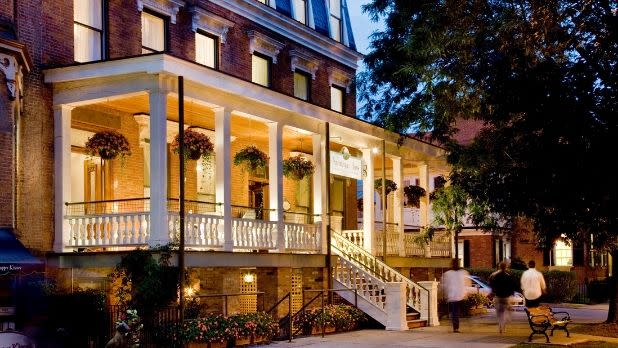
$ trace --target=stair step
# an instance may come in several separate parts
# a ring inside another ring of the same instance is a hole
[[[414,312],[412,313],[407,313],[406,316],[406,320],[409,321],[416,320],[420,318],[420,313]]]
[[[416,319],[414,320],[409,320],[407,321],[407,325],[408,329],[412,329],[416,328],[425,327],[427,326],[427,320],[424,320]]]

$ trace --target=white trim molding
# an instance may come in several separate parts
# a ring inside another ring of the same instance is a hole
[[[170,21],[172,24],[176,24],[176,17],[180,7],[186,6],[185,5],[184,1],[178,0],[136,0],[137,10],[142,13],[144,7],[149,9],[166,15],[170,17]]]
[[[230,28],[234,27],[234,23],[226,19],[216,15],[215,14],[195,6],[188,9],[192,16],[192,31],[196,33],[198,29],[219,37],[221,43],[225,43],[227,34]]]
[[[328,67],[329,79],[329,85],[331,86],[335,85],[347,88],[346,89],[346,93],[350,93],[350,87],[354,77],[354,75],[333,67]]]
[[[248,30],[247,34],[250,40],[249,50],[251,55],[256,51],[271,58],[273,63],[276,64],[277,62],[277,56],[281,50],[286,46],[284,44],[261,33],[253,30]]]
[[[291,59],[291,70],[294,72],[297,68],[301,70],[305,71],[311,74],[313,80],[315,79],[315,75],[319,67],[319,60],[315,57],[303,51],[302,51],[296,49],[289,52]]]
[[[17,95],[17,85],[16,80],[19,74],[20,68],[15,57],[11,55],[0,53],[0,70],[4,73],[8,91],[11,100],[15,99]]]

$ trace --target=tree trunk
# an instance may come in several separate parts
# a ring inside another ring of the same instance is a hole
[[[618,248],[611,251],[612,261],[612,267],[611,276],[608,280],[610,296],[609,303],[609,309],[606,323],[618,323]]]

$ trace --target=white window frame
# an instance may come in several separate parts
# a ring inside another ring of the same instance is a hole
[[[338,42],[342,42],[343,38],[342,19],[342,0],[329,0],[329,25],[331,32],[331,38]],[[334,13],[332,3],[334,1],[338,1],[339,5],[338,18],[336,13]],[[333,20],[337,21],[338,26],[337,24],[336,28],[333,28]]]
[[[312,82],[311,74],[301,70],[297,70],[293,72],[294,82],[294,96],[297,98],[307,101],[309,101],[311,97],[311,80]],[[306,96],[304,97],[297,95],[296,82],[296,77],[297,75],[301,76],[305,78],[306,90]]]
[[[269,57],[259,53],[255,52],[252,55],[252,76],[251,80],[252,82],[265,87],[270,88],[271,86],[272,78],[271,80],[272,68],[272,59]],[[267,64],[266,73],[267,73],[266,80],[266,84],[260,83],[258,79],[256,79],[254,75],[255,71],[253,67],[253,59],[256,58],[264,60]]]
[[[199,30],[195,33],[195,45],[196,43],[195,52],[195,59],[197,63],[207,66],[214,69],[218,69],[219,61],[219,37],[203,31]],[[203,38],[209,39],[213,41],[213,52],[210,53],[213,59],[212,64],[205,59],[206,55],[203,55],[204,59],[202,59],[202,55],[200,55],[200,51],[198,49],[198,41],[201,37],[205,37]]]
[[[293,13],[293,18],[297,21],[305,25],[308,25],[308,3],[306,3],[310,0],[291,0],[292,9]],[[300,8],[302,5],[302,18],[300,18],[297,8],[298,7]]]
[[[105,59],[105,19],[106,15],[105,0],[100,0],[100,7],[101,27],[99,28],[77,21],[75,17],[75,11],[73,16],[74,20],[74,60],[77,62],[84,62],[99,61]],[[99,57],[87,60],[78,60],[75,55],[77,51],[76,47],[77,41],[75,35],[77,28],[84,29],[90,32],[98,33],[99,37]],[[74,0],[74,4],[77,1],[85,1],[83,0]]]
[[[164,52],[168,50],[168,38],[169,32],[168,27],[170,18],[164,14],[154,11],[149,10],[145,10],[141,12],[142,26],[142,40],[141,42],[142,54]],[[163,24],[163,50],[157,50],[151,47],[145,46],[144,43],[143,30],[144,32],[143,23],[143,16],[145,15],[158,18],[162,20]]]
[[[342,113],[344,113],[345,109],[345,103],[346,91],[344,87],[339,86],[335,85],[331,85],[330,88],[330,94],[331,98],[330,103],[330,109],[337,112]],[[338,90],[341,94],[341,99],[340,103],[341,105],[341,109],[339,110],[334,107],[333,98],[333,92],[334,90]]]

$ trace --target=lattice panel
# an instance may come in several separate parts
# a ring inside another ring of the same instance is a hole
[[[257,295],[254,294],[257,292],[257,276],[253,273],[253,280],[249,282],[246,281],[245,276],[246,274],[241,273],[240,278],[240,293],[255,293],[252,295],[239,295],[239,309],[240,313],[252,313],[257,312]]]
[[[292,309],[293,313],[298,312],[302,308],[303,304],[303,284],[302,269],[293,269],[291,277],[291,293]]]

